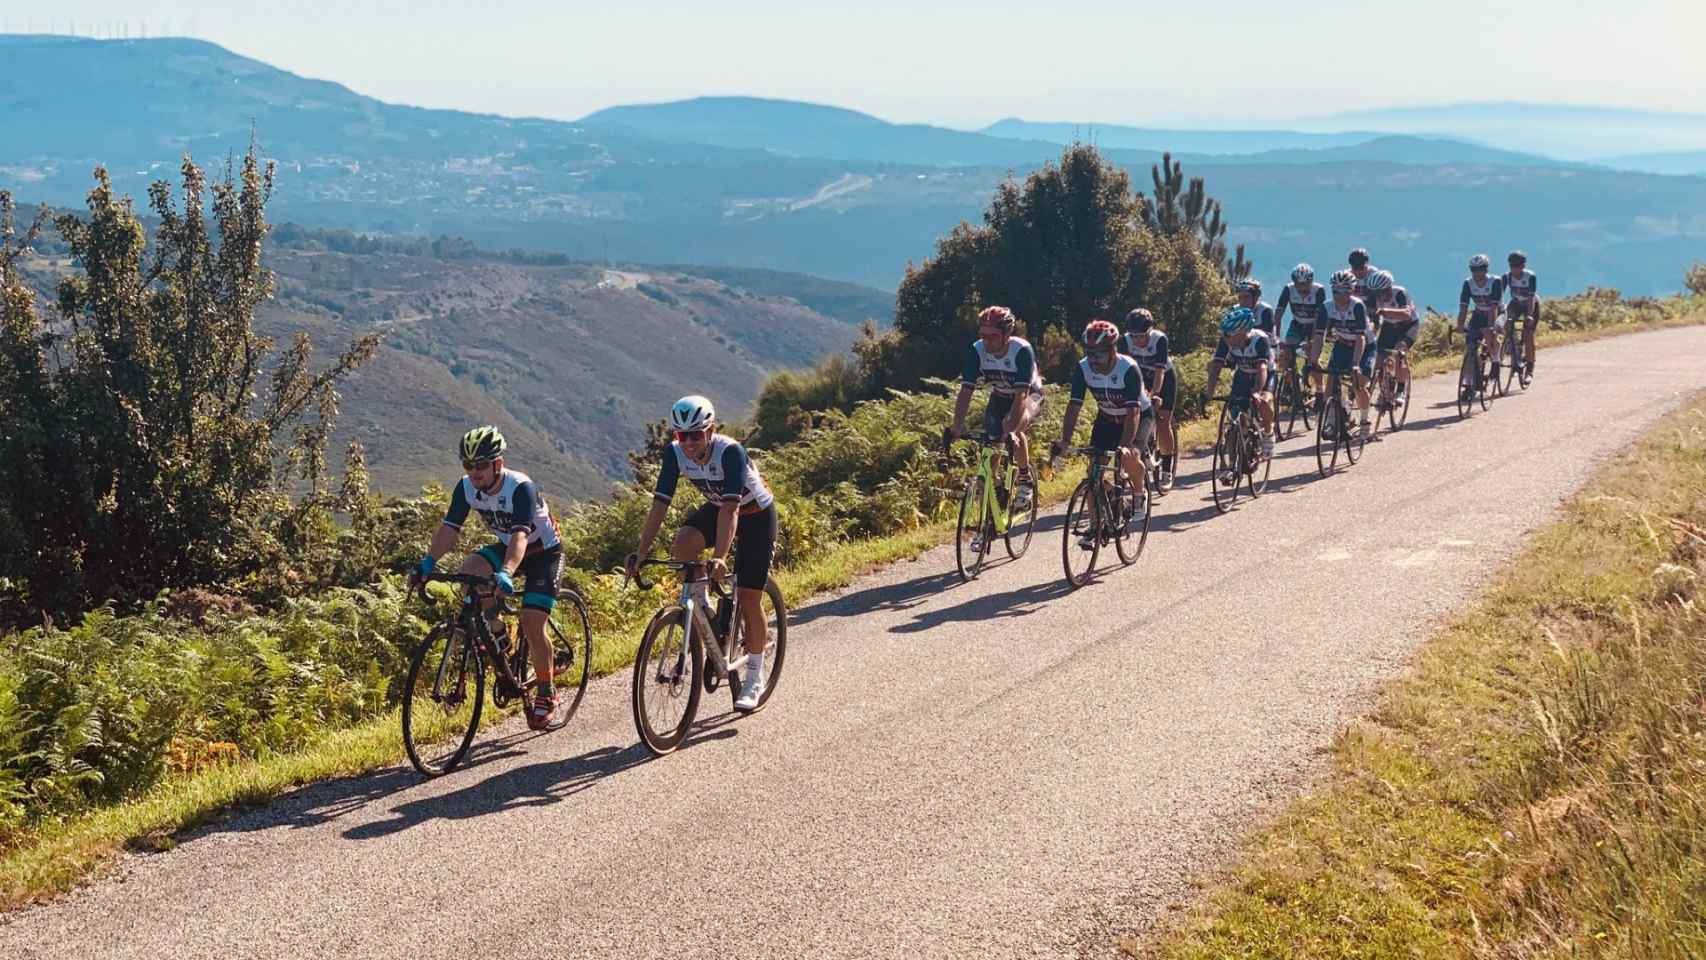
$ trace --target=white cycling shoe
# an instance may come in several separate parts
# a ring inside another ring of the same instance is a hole
[[[762,697],[764,690],[764,685],[762,673],[762,662],[756,665],[752,665],[749,660],[749,665],[745,672],[741,693],[734,703],[735,709],[741,711],[750,711],[756,709]]]

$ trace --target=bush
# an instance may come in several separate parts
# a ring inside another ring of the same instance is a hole
[[[1697,261],[1685,272],[1685,287],[1693,295],[1699,297],[1706,297],[1706,262]]]

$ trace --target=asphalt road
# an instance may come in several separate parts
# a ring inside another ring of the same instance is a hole
[[[1064,956],[1111,954],[1118,935],[1140,930],[1266,810],[1304,785],[1319,750],[1444,615],[1462,605],[1594,467],[1687,393],[1706,386],[1706,328],[1692,327],[1543,352],[1535,386],[1464,423],[1456,419],[1448,376],[1419,383],[1409,426],[1341,475],[1319,481],[1311,448],[1299,440],[1282,445],[1269,495],[1217,517],[1199,459],[1186,464],[1186,486],[1161,501],[1145,556],[1074,594],[1062,588],[1058,513],[1047,517],[1029,556],[962,586],[943,548],[869,577],[794,614],[786,679],[767,710],[746,720],[713,715],[677,755],[651,761],[635,743],[624,675],[595,685],[575,726],[542,738],[513,725],[488,738],[476,765],[429,783],[405,767],[315,786],[195,834],[170,853],[129,857],[114,877],[60,902],[0,920],[0,955],[123,957],[672,957]],[[704,700],[714,715],[728,706],[721,692]]]

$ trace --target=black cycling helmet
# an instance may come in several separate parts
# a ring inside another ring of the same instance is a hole
[[[1525,253],[1520,250],[1513,250],[1508,257],[1508,263],[1512,265],[1526,265],[1527,258]]]
[[[459,448],[461,461],[466,465],[492,462],[502,456],[506,448],[505,438],[495,427],[487,425],[475,428],[469,431],[462,437]]]
[[[1128,329],[1140,333],[1144,333],[1150,330],[1154,323],[1153,315],[1149,310],[1142,308],[1136,308],[1128,312],[1125,319]]]
[[[1370,259],[1368,251],[1364,248],[1359,247],[1352,250],[1349,254],[1347,259],[1350,266],[1355,267],[1360,267],[1366,265]]]

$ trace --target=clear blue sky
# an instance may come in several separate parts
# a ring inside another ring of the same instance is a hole
[[[268,0],[253,4],[213,0],[0,0],[0,30],[113,35],[122,22],[132,36],[185,35],[206,39],[280,67],[395,102],[567,119],[613,104],[715,94],[746,94],[835,103],[897,120],[973,127],[1010,115],[1028,119],[1201,126],[1286,124],[1300,117],[1369,107],[1476,100],[1526,100],[1688,111],[1701,111],[1706,65],[1697,45],[1706,28],[1706,0],[1495,0],[1382,3],[1238,0],[1201,3],[1079,0],[1057,14],[1044,2],[857,0],[811,11],[796,0],[623,0],[593,4],[568,0]]]

